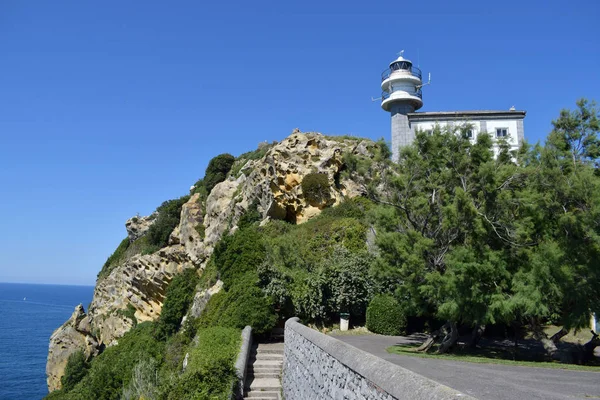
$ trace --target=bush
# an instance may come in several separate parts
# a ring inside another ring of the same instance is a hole
[[[399,304],[395,298],[389,295],[380,294],[374,297],[371,301],[367,309],[366,318],[366,324],[368,329],[372,332],[385,335],[398,335],[405,329],[406,323],[406,318]]]
[[[66,396],[60,396],[55,398],[95,399],[100,400],[119,399],[123,392],[123,388],[128,386],[131,380],[134,369],[142,360],[153,358],[161,365],[164,344],[156,340],[153,333],[155,328],[154,324],[150,322],[145,322],[138,325],[120,338],[118,345],[109,347],[91,361],[88,373],[83,378]]]
[[[170,380],[162,385],[158,398],[175,400],[184,399],[226,399],[232,384],[236,377],[234,364],[240,349],[241,336],[239,330],[235,329],[219,327],[198,330],[196,346],[190,350],[189,362],[185,372],[181,375],[172,374]]]
[[[117,248],[113,253],[107,260],[100,271],[97,276],[98,279],[109,275],[112,270],[120,263],[125,256],[126,250],[129,248],[130,244],[129,238],[124,238],[121,242]]]
[[[220,326],[241,329],[248,325],[252,326],[254,333],[260,335],[268,332],[275,327],[277,321],[277,317],[274,311],[273,303],[270,297],[266,296],[258,286],[258,276],[254,273],[250,272],[242,277],[238,277],[234,286],[227,291],[223,291],[211,297],[204,311],[198,320],[198,326],[203,327]]]
[[[65,391],[69,391],[74,388],[76,384],[80,382],[87,373],[88,369],[88,365],[85,358],[83,351],[79,350],[71,354],[68,358],[63,377],[61,379],[62,389]]]
[[[215,186],[226,179],[227,175],[236,159],[230,154],[225,153],[220,155],[219,155],[210,160],[205,172],[203,183],[208,195]]]
[[[311,173],[306,175],[302,181],[301,186],[303,191],[304,197],[309,203],[321,203],[329,198],[329,193],[330,187],[328,177],[326,174],[320,173]]]
[[[155,247],[156,250],[166,246],[170,235],[177,225],[179,225],[182,206],[189,200],[189,196],[180,197],[182,198],[166,201],[156,209],[158,215],[155,222],[151,226],[147,235],[148,245]]]
[[[237,230],[233,235],[223,237],[214,249],[211,262],[213,262],[218,270],[226,288],[227,288],[235,282],[237,276],[243,275],[247,272],[255,272],[265,259],[266,251],[260,234],[256,227],[247,227],[249,228]]]
[[[156,338],[160,340],[164,340],[175,333],[178,329],[182,319],[194,298],[195,289],[199,279],[194,269],[187,269],[180,274],[175,276],[169,285],[166,292],[166,296],[158,323],[156,333]]]

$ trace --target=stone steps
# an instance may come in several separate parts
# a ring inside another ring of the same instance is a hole
[[[245,395],[244,399],[259,400],[281,400],[281,374],[283,362],[283,343],[261,343],[252,347],[247,365]]]

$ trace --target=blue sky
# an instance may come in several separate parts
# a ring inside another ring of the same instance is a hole
[[[369,98],[379,96],[380,74],[400,50],[426,73],[431,71],[433,84],[424,89],[424,111],[507,109],[513,105],[526,111],[525,136],[531,143],[545,138],[561,108],[572,108],[579,97],[600,100],[600,47],[597,28],[600,1],[509,1],[495,2],[469,1],[391,2],[339,1],[300,2],[30,1],[5,0],[0,6],[0,281],[78,284],[94,284],[96,273],[126,233],[123,222],[133,214],[150,214],[162,201],[183,195],[202,174],[210,158],[225,151],[236,155],[254,149],[260,141],[282,140],[295,128],[333,134],[349,134],[389,140],[390,116]]]

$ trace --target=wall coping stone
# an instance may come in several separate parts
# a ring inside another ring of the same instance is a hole
[[[299,318],[294,317],[287,320],[285,325],[286,329],[290,329],[302,336],[349,368],[392,396],[398,399],[412,399],[416,400],[423,399],[438,400],[457,399],[474,400],[474,398],[392,363],[307,327],[299,322]]]
[[[246,326],[241,333],[242,340],[240,350],[235,365],[237,380],[232,386],[232,399],[243,399],[246,370],[252,343],[252,329],[250,326]]]

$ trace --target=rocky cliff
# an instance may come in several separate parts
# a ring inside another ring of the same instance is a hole
[[[127,257],[106,275],[98,278],[92,302],[87,313],[79,305],[70,319],[53,333],[50,342],[46,371],[49,391],[62,387],[60,382],[69,354],[82,349],[87,357],[93,357],[105,347],[118,343],[118,339],[138,322],[159,318],[167,287],[175,274],[192,267],[201,275],[216,244],[226,232],[235,230],[240,217],[252,206],[256,206],[263,219],[283,219],[293,223],[301,223],[319,214],[323,208],[338,204],[346,197],[352,197],[362,194],[362,185],[340,175],[344,166],[343,155],[348,153],[363,157],[373,157],[374,142],[359,139],[326,137],[317,133],[302,133],[296,130],[288,138],[270,147],[262,157],[255,159],[240,157],[225,181],[216,184],[204,202],[198,193],[192,195],[182,208],[180,222],[170,235],[168,245],[150,254],[134,254]],[[317,201],[305,197],[301,184],[305,176],[312,173],[325,174],[329,183],[329,190]],[[154,214],[148,217],[132,217],[126,224],[129,240],[135,242],[144,236],[156,218]],[[222,284],[218,283],[212,288],[199,288],[190,312],[195,316],[200,313],[211,295],[219,291]]]

